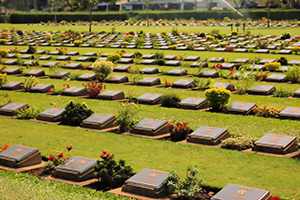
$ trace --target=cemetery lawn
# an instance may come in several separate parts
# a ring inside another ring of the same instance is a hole
[[[66,146],[71,145],[74,149],[68,153],[69,158],[74,155],[99,159],[102,150],[106,150],[111,153],[115,154],[117,160],[124,159],[137,172],[144,168],[155,169],[165,171],[175,170],[183,178],[186,170],[189,165],[197,165],[199,172],[198,177],[203,180],[205,185],[221,188],[226,186],[229,183],[270,190],[273,195],[284,196],[290,196],[295,193],[300,197],[300,188],[298,187],[300,179],[299,172],[299,160],[260,155],[252,153],[245,153],[232,150],[219,149],[212,147],[203,147],[195,145],[178,143],[141,138],[105,132],[93,131],[68,126],[43,124],[31,121],[12,119],[4,117],[0,117],[1,129],[0,141],[2,141],[10,146],[16,144],[34,147],[41,151],[43,156],[56,155],[62,152],[66,153]],[[241,116],[230,120],[239,128],[237,123],[240,119],[241,124],[245,123],[249,125],[247,121],[256,120],[249,123],[255,124],[254,127],[241,125],[241,128],[245,129],[249,132],[256,133],[255,127],[261,127],[266,133],[266,127],[273,130],[277,128],[299,127],[299,122],[289,121],[279,121],[275,124],[273,120],[259,122],[258,118]],[[180,112],[170,109],[165,109],[146,106],[141,110],[147,110],[149,118],[154,117],[151,112],[157,114],[161,114],[160,119],[166,116],[179,120],[191,121],[190,119],[198,120],[194,112]],[[217,122],[226,121],[227,117],[215,115],[211,115],[208,120],[202,121],[206,117],[200,117],[197,126],[213,124],[218,127],[224,127],[224,124]],[[104,113],[109,113],[105,105],[98,101],[97,110],[90,99],[86,101],[91,108]],[[39,101],[44,102],[42,96],[36,97]],[[235,129],[233,125],[229,130]],[[188,115],[189,120],[185,119]]]
[[[0,170],[0,195],[2,199],[20,199],[24,200],[35,199],[50,199],[54,200],[69,199],[83,199],[87,200],[98,199],[112,199],[116,200],[123,199],[130,199],[128,198],[120,197],[116,195],[104,192],[98,191],[93,190],[71,185],[48,180],[42,179],[25,174],[16,173],[2,170]]]
[[[71,26],[61,25],[57,26],[51,25],[42,25],[34,24],[30,25],[24,24],[0,24],[0,29],[7,28],[9,29],[16,28],[23,31],[33,31],[31,30],[38,31],[66,31],[70,30],[77,31],[82,32],[80,31],[88,32],[90,26]],[[252,35],[255,34],[269,35],[273,33],[280,35],[285,33],[289,33],[293,36],[299,34],[300,27],[269,27],[271,28],[263,27],[250,27],[251,33]],[[171,32],[174,26],[152,26],[146,27],[148,26],[117,26],[116,29],[117,32],[126,32],[131,31],[138,32],[142,30],[145,32],[157,33],[161,33],[163,31]],[[211,27],[207,26],[177,26],[180,32],[185,31],[192,33],[202,33],[200,32],[208,33],[215,29],[220,31],[220,34],[227,34],[231,33],[231,26],[224,27],[220,27],[214,26]],[[113,26],[92,26],[92,32],[99,32],[106,29],[107,32],[111,32]],[[239,33],[243,33],[243,28],[241,25],[239,28]],[[237,30],[235,26],[232,30]],[[246,32],[248,27],[246,27]]]

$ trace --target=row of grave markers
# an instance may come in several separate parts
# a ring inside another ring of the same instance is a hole
[[[300,150],[295,142],[297,138],[290,136],[283,136],[271,134],[266,134],[256,142],[253,148],[253,151],[265,152],[279,154],[286,154]],[[230,137],[228,129],[202,126],[188,136],[187,142],[199,144],[217,145],[223,140]],[[154,137],[162,135],[169,134],[171,130],[168,125],[168,121],[164,120],[150,119],[146,118],[133,126],[130,133],[145,136]],[[113,115],[95,113],[81,122],[81,127],[102,130],[100,129],[111,130],[116,127],[114,123],[117,118]],[[59,121],[59,118],[64,109],[53,107],[38,114],[37,119],[38,120],[50,122],[55,122]],[[12,102],[0,108],[0,115],[7,115],[11,116],[16,115],[18,110],[29,108],[28,104]],[[239,102],[235,102],[226,109],[237,112],[243,111],[246,109],[253,108],[255,104]],[[288,115],[297,114],[300,118],[300,108],[287,107],[280,115],[284,116]]]

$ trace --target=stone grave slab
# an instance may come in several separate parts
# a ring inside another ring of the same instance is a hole
[[[219,76],[218,72],[217,71],[209,70],[205,70],[201,72],[198,76],[199,77],[211,78],[215,78]]]
[[[285,72],[289,70],[290,70],[290,68],[286,66],[281,67],[279,70],[276,71],[281,72]]]
[[[257,105],[254,103],[242,102],[236,101],[234,102],[225,109],[230,113],[239,114],[241,114],[246,115],[250,113],[254,108]]]
[[[292,51],[290,50],[281,50],[277,53],[280,54],[292,54]]]
[[[146,93],[137,98],[138,103],[147,104],[156,104],[160,102],[162,95],[160,94],[156,94]]]
[[[217,82],[211,87],[216,88],[222,88],[222,87],[228,90],[232,91],[236,90],[234,88],[234,85],[230,83],[225,83]]]
[[[264,59],[260,61],[260,64],[263,64],[272,62],[276,62],[276,60],[274,59]]]
[[[248,52],[248,49],[244,48],[239,48],[234,51],[235,52],[243,53]]]
[[[70,75],[70,72],[64,71],[61,71],[57,72],[51,75],[50,78],[62,79],[63,78],[66,76]]]
[[[98,61],[102,61],[100,60],[105,61],[107,60],[107,57],[102,57],[97,59]]]
[[[50,52],[50,55],[62,55],[61,51],[52,51],[54,52]]]
[[[107,90],[97,95],[97,98],[104,100],[120,100],[125,98],[124,92],[122,91],[111,90]]]
[[[269,191],[243,186],[231,184],[229,184],[210,199],[212,200],[230,200],[234,199],[243,200],[270,200],[272,196],[271,195]]]
[[[167,73],[169,74],[167,75],[180,76],[186,75],[187,71],[188,70],[182,69],[173,69]]]
[[[128,82],[128,77],[125,75],[114,75],[109,78],[105,80],[107,81],[105,82],[112,83],[123,83]]]
[[[69,63],[69,64],[63,67],[63,68],[70,69],[80,69],[82,65],[81,63]]]
[[[286,75],[284,74],[273,74],[269,76],[266,78],[266,81],[275,82],[281,82],[285,81]]]
[[[145,54],[147,55],[143,55],[142,58],[143,59],[154,59],[155,57],[155,55],[153,54]]]
[[[18,90],[23,88],[22,84],[23,85],[24,83],[23,82],[15,81],[11,81],[7,83],[2,85],[1,88],[1,89],[8,90]]]
[[[249,59],[244,59],[238,58],[240,59],[237,59],[233,62],[236,63],[248,63],[249,61]]]
[[[69,88],[64,90],[63,93],[64,95],[73,96],[83,96],[87,95],[87,89],[84,87],[71,87]]]
[[[181,46],[176,49],[177,50],[185,50],[189,49],[185,46]]]
[[[93,56],[97,56],[97,53],[95,52],[88,52],[83,55],[84,56],[90,56],[88,57]]]
[[[130,53],[125,53],[127,54],[123,54],[122,57],[123,58],[133,58],[134,54]]]
[[[300,107],[287,107],[279,113],[279,117],[283,119],[295,119],[299,120],[300,118]]]
[[[125,48],[131,49],[136,48],[136,45],[129,45]],[[146,49],[150,49],[154,47],[152,46],[145,46],[142,48]]]
[[[168,60],[175,60],[177,56],[175,55],[167,55],[166,57],[165,55],[163,59]]]
[[[189,88],[193,87],[194,80],[192,79],[179,79],[179,80],[173,83],[172,87],[177,88]]]
[[[53,57],[49,56],[44,55],[44,56],[39,57],[39,60],[49,60]]]
[[[146,77],[142,79],[143,80],[138,81],[138,85],[143,85],[147,86],[160,85],[161,83],[160,79],[159,78],[151,77]]]
[[[42,112],[37,116],[37,120],[53,122],[59,121],[59,118],[62,112],[66,110],[62,108],[55,108],[53,107],[49,109]]]
[[[22,49],[24,50],[20,50],[19,52],[20,54],[24,54],[28,53],[28,50]]]
[[[219,144],[222,140],[227,139],[229,136],[229,132],[228,130],[223,128],[210,127],[204,126],[199,127],[197,130],[190,134],[187,140],[187,142],[202,144],[206,144],[213,145]]]
[[[170,60],[172,61],[168,61],[164,64],[167,66],[179,66],[181,62],[182,61],[176,60]]]
[[[73,51],[69,52],[65,55],[70,56],[74,56],[79,55],[79,52],[77,51]]]
[[[61,56],[56,59],[57,60],[66,61],[71,60],[71,57],[69,56]]]
[[[200,57],[198,56],[189,56],[184,59],[186,61],[196,61],[200,59]]]
[[[208,46],[211,48],[218,48],[220,46],[217,44],[212,44]]]
[[[63,43],[57,43],[53,45],[55,47],[59,47],[63,46]]]
[[[21,65],[26,66],[37,66],[40,64],[35,60],[30,60],[25,62]]]
[[[222,57],[214,57],[209,60],[211,62],[224,62],[224,58]]]
[[[140,63],[143,64],[148,65],[152,65],[155,64],[155,59],[148,59],[144,60]]]
[[[226,48],[217,48],[213,51],[218,52],[225,52],[226,50]]]
[[[57,64],[57,62],[49,62],[45,64],[44,63],[43,67],[49,67],[53,66]]]
[[[195,62],[191,64],[190,67],[200,67],[201,64],[202,66],[202,68],[204,68],[208,67],[208,63],[206,62],[201,62],[197,63],[199,62]]]
[[[264,71],[266,69],[265,65],[252,65],[247,69],[250,70],[254,70],[257,71],[255,70]]]
[[[43,161],[42,160],[41,154],[38,149],[30,147],[18,145],[15,145],[0,153],[0,165],[5,166],[12,168],[18,168],[30,166],[34,165],[39,164]]]
[[[147,74],[154,74],[158,73],[158,68],[152,67],[147,67],[145,68],[141,70],[140,69],[140,73]]]
[[[11,103],[10,103],[6,105],[1,108],[0,109],[0,114],[2,115],[6,115],[10,116],[17,115],[17,111],[23,109],[27,109],[29,107],[28,104],[23,103],[19,103],[13,102]]]
[[[114,123],[116,119],[114,115],[100,114],[94,113],[96,114],[94,114],[86,119],[82,121],[81,126],[87,128],[100,129],[104,129],[111,128],[115,126]]]
[[[199,109],[205,109],[209,107],[208,105],[208,101],[206,99],[202,98],[197,98],[189,97],[179,103],[178,106],[179,108],[188,109],[198,110]]]
[[[17,58],[17,55],[15,54],[9,54],[4,57],[6,58]]]
[[[165,134],[169,132],[170,130],[171,129],[167,126],[168,122],[169,121],[153,119],[148,119],[146,118],[141,121],[133,126],[131,132],[131,133],[145,135],[151,136],[155,136]]]
[[[30,89],[31,92],[45,93],[50,91],[48,90],[52,90],[50,89],[55,87],[54,86],[53,84],[45,84],[42,83],[38,84],[35,86],[31,88]]]
[[[133,63],[133,59],[131,58],[122,58],[122,59],[118,61],[118,63],[122,63],[127,64]]]
[[[16,59],[11,59],[6,61],[2,64],[5,65],[17,65],[18,63]]]
[[[207,48],[205,47],[199,47],[194,50],[198,51],[207,51]]]
[[[292,65],[300,65],[300,60],[292,60],[287,64]]]
[[[57,178],[70,180],[79,182],[87,180],[94,178],[94,167],[97,163],[97,159],[84,158],[86,157],[73,156],[73,157],[67,160],[61,164],[56,167],[54,171],[51,175]]]
[[[128,72],[128,70],[132,67],[129,65],[120,65],[116,67],[115,67],[113,71],[116,72]]]
[[[274,85],[257,85],[255,86],[247,92],[253,94],[266,95],[270,95],[274,93],[276,89]]]
[[[258,53],[269,53],[270,52],[269,49],[259,49],[255,52]]]
[[[22,59],[34,59],[34,56],[32,55],[29,54],[21,56]]]
[[[125,182],[124,186],[122,187],[122,191],[124,192],[136,194],[140,195],[154,198],[158,198],[168,194],[167,188],[165,184],[162,184],[169,174],[170,173],[166,172],[144,168],[144,169],[139,172],[127,180]]]
[[[42,43],[41,46],[51,46],[51,44],[49,43]]]
[[[35,76],[36,77],[41,76],[45,76],[45,74],[44,70],[41,70],[35,69],[30,71],[26,73],[25,72],[25,76]]]
[[[97,48],[104,48],[105,46],[105,44],[100,44],[95,46]]]
[[[300,89],[298,89],[298,90],[294,92],[293,96],[296,97],[300,97]]]
[[[222,63],[222,67],[223,65],[222,69],[233,69],[236,65],[233,63]]]
[[[2,73],[5,73],[9,75],[16,74],[21,74],[21,72],[20,68],[9,68],[7,69],[2,71]]]
[[[280,135],[270,134],[266,134],[254,143],[254,147],[251,149],[254,151],[264,152],[278,154],[285,154],[297,151],[299,150],[299,148],[297,144],[295,142],[297,138],[296,137]]]
[[[115,44],[110,47],[112,48],[121,48],[121,45],[117,44]]]
[[[86,62],[90,60],[90,57],[80,57],[75,59],[77,60],[75,61],[81,61]]]
[[[96,74],[95,74],[86,73],[78,77],[78,80],[88,81],[93,80],[97,79],[96,78]]]

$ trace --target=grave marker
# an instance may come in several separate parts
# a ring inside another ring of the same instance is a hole
[[[113,115],[99,114],[96,113],[86,119],[82,121],[81,126],[87,128],[100,129],[104,129],[111,128],[115,126],[114,123],[116,119],[117,118]]]
[[[40,120],[45,121],[54,122],[58,121],[62,112],[66,110],[62,108],[55,108],[53,107],[49,109],[42,112],[37,116],[37,120]]]
[[[141,121],[133,126],[131,132],[135,134],[139,134],[143,135],[154,136],[165,134],[169,132],[170,130],[171,129],[167,126],[168,122],[169,121],[153,119],[148,119],[146,118]]]
[[[70,72],[64,71],[60,71],[58,72],[57,72],[51,75],[50,78],[54,78],[61,79],[65,77],[66,76],[70,75]]]
[[[159,103],[160,100],[162,96],[161,94],[156,94],[146,93],[137,98],[137,100],[139,103],[146,104],[155,104]]]
[[[1,108],[0,109],[0,115],[6,115],[11,116],[19,114],[17,112],[17,111],[23,109],[27,109],[29,107],[28,104],[22,103],[17,103],[13,102],[11,103],[10,103],[6,105]]]
[[[86,81],[95,80],[96,78],[96,74],[95,74],[86,73],[78,77],[78,80],[82,80]]]
[[[225,83],[217,82],[211,87],[216,88],[222,88],[222,87],[228,90],[232,91],[236,90],[234,88],[234,85],[229,83]]]
[[[173,83],[172,87],[179,88],[189,88],[193,87],[194,80],[192,79],[179,79],[179,80]]]
[[[294,92],[293,96],[296,97],[300,97],[300,89],[299,89],[295,92]],[[2,85],[2,87],[3,87],[3,86]]]
[[[46,71],[42,70],[35,69],[30,71],[26,73],[25,72],[25,76],[35,76],[36,77],[41,76],[45,76],[45,72]]]
[[[13,74],[21,74],[21,72],[20,68],[9,68],[7,69],[2,71],[2,73],[5,73],[10,75]]]
[[[271,85],[258,85],[254,86],[251,90],[250,88],[250,92],[249,90],[248,93],[255,94],[269,95],[274,93],[276,89],[275,86]]]
[[[159,78],[151,77],[146,77],[142,79],[143,80],[138,81],[138,85],[143,85],[147,86],[160,85],[161,83],[160,79]]]
[[[128,77],[124,75],[114,75],[112,76],[104,81],[107,81],[105,82],[112,83],[123,83],[128,82]]]
[[[116,72],[128,72],[128,70],[132,67],[129,65],[120,65],[116,67],[115,67],[113,71]]]
[[[145,68],[141,70],[140,69],[140,73],[149,74],[153,74],[158,73],[158,68],[151,67],[147,67]]]
[[[54,88],[54,85],[52,84],[45,84],[42,83],[38,84],[35,86],[31,88],[30,89],[31,92],[37,92],[41,93],[50,92],[48,91],[52,89],[50,88]]]
[[[167,73],[169,74],[167,75],[180,76],[186,75],[187,71],[188,70],[182,69],[173,69]]]
[[[59,57],[55,60],[68,61],[66,60],[71,60],[71,57],[69,56],[61,56]]]
[[[155,59],[145,59],[147,60],[143,60],[141,63],[141,64],[150,65],[151,65],[155,63]]]
[[[97,95],[97,98],[104,100],[120,100],[125,98],[124,92],[123,91],[107,90]]]
[[[179,108],[188,109],[198,110],[199,109],[205,109],[209,107],[208,105],[208,101],[206,99],[202,98],[197,98],[189,97],[179,103],[178,106]]]
[[[69,88],[64,90],[63,93],[64,95],[75,96],[83,96],[87,95],[87,89],[84,87],[71,87]]]
[[[9,82],[1,86],[1,89],[8,90],[18,90],[23,88],[23,84],[25,83],[21,82],[17,81],[18,82],[14,81],[10,81],[12,82]]]
[[[213,145],[219,144],[222,140],[227,139],[229,136],[229,132],[228,130],[223,128],[210,127],[204,126],[199,127],[197,130],[190,134],[187,140],[187,142],[202,144],[206,144]]]
[[[204,70],[206,71],[202,71],[198,76],[199,77],[211,78],[215,78],[219,76],[218,72],[217,71],[209,70]]]
[[[285,81],[286,75],[284,74],[273,74],[269,76],[266,78],[266,81],[275,82],[281,82]]]
[[[256,105],[255,103],[242,102],[236,101],[235,102],[228,106],[226,109],[228,112],[238,114],[242,114],[246,115],[250,113],[253,110]]]
[[[182,61],[176,60],[171,60],[173,61],[168,61],[164,64],[167,66],[179,66],[181,62]]]
[[[279,113],[279,117],[283,119],[295,119],[299,120],[300,118],[300,107],[287,107]]]

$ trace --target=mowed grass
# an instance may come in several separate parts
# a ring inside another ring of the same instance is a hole
[[[51,181],[30,176],[26,174],[15,173],[7,171],[0,170],[0,193],[1,199],[20,199],[24,200],[37,199],[50,199],[54,200],[69,199],[82,199],[86,200],[99,199],[116,199],[114,200],[123,199],[130,199],[128,198],[120,197],[116,195],[99,191],[84,188],[77,186]]]
[[[183,179],[188,165],[197,165],[199,172],[198,177],[204,180],[204,184],[221,188],[225,186],[229,183],[270,190],[273,195],[286,196],[290,196],[295,193],[300,197],[300,188],[298,187],[300,179],[299,172],[299,160],[260,155],[252,153],[244,153],[231,150],[227,150],[201,146],[140,138],[103,132],[89,131],[73,127],[58,125],[41,124],[36,122],[12,119],[0,117],[1,129],[0,141],[5,143],[11,146],[15,144],[30,146],[38,148],[46,157],[50,154],[56,155],[65,150],[66,145],[72,145],[73,150],[69,152],[69,156],[81,156],[99,159],[102,150],[105,150],[116,155],[116,159],[124,159],[137,172],[144,168],[155,169],[165,171],[176,170]],[[211,116],[211,120],[215,119]]]
[[[89,28],[88,26],[71,26],[61,25],[57,26],[51,25],[42,25],[34,24],[30,25],[24,24],[0,24],[0,29],[6,28],[10,29],[15,28],[25,31],[33,31],[31,30],[38,31],[68,31],[68,30],[88,32]],[[284,33],[289,33],[292,35],[298,35],[299,33],[300,27],[269,27],[271,28],[263,27],[250,27],[251,33],[252,34],[272,35],[272,33],[276,35],[280,35]],[[157,33],[161,33],[163,31],[171,32],[174,26],[148,26],[150,27],[144,26],[117,26],[116,29],[117,32],[126,32],[131,31],[138,32],[142,30],[145,32]],[[225,27],[218,27],[214,26],[210,27],[206,26],[181,26],[177,28],[180,32],[185,31],[192,33],[202,33],[200,32],[208,33],[215,29],[220,31],[220,34],[227,34],[231,33],[231,26]],[[92,26],[92,32],[100,32],[101,30],[105,30],[111,32],[113,26]],[[242,27],[239,27],[239,33],[243,33]],[[237,30],[235,26],[233,30]]]

